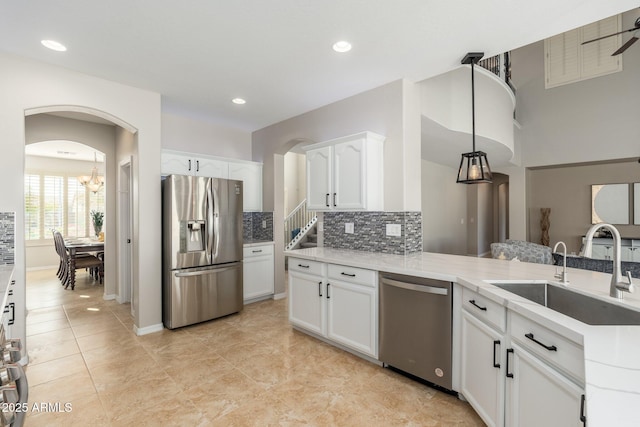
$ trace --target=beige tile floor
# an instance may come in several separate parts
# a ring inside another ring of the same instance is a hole
[[[472,426],[484,425],[468,404],[293,330],[288,323],[286,300],[260,302],[246,306],[240,314],[185,328],[138,337],[132,333],[130,306],[102,300],[103,289],[79,272],[76,291],[62,290],[52,270],[27,274],[27,340],[31,362],[27,368],[30,390],[29,403],[71,403],[71,412],[28,412],[26,426],[321,426]]]

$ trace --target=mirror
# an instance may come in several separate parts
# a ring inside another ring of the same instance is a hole
[[[633,183],[634,189],[634,224],[636,225],[640,225],[640,183]]]
[[[620,225],[627,225],[630,223],[629,218],[629,184],[603,184],[601,185],[592,185],[592,224],[603,222]],[[636,221],[638,218],[638,211],[636,208]],[[636,185],[636,193],[639,191]]]

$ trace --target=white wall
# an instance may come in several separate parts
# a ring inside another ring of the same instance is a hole
[[[90,112],[136,132],[138,141],[136,156],[145,160],[138,163],[136,184],[140,189],[137,200],[137,215],[142,219],[134,236],[140,267],[134,285],[139,288],[140,300],[134,321],[136,331],[144,333],[159,329],[162,323],[160,262],[161,258],[160,217],[157,213],[160,206],[160,95],[41,63],[0,53],[0,118],[0,131],[3,155],[0,159],[0,179],[4,182],[22,182],[24,170],[25,115],[54,111],[77,111]],[[14,276],[17,283],[15,295],[17,303],[15,333],[27,343],[25,333],[25,243],[22,233],[16,233],[15,256],[16,272]],[[24,229],[24,199],[22,185],[5,188],[0,203],[0,211],[16,211],[16,230]]]
[[[306,195],[306,159],[304,155],[292,152],[287,152],[284,157],[284,214],[287,215],[305,199]]]
[[[251,133],[249,132],[174,114],[162,113],[162,148],[236,159],[251,160]]]
[[[467,255],[467,186],[455,183],[457,169],[424,160],[422,160],[422,180],[421,185],[422,201],[423,251],[463,255]]]
[[[384,210],[389,211],[421,210],[420,172],[420,105],[419,91],[413,83],[400,80],[303,114],[256,131],[252,136],[252,160],[263,162],[263,202],[264,210],[274,212],[274,236],[276,247],[284,247],[282,227],[284,202],[283,155],[302,141],[310,143],[324,141],[364,131],[370,131],[386,136],[384,151]],[[275,263],[276,294],[284,292],[284,256],[276,250]]]

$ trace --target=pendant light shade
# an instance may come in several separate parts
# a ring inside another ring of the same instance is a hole
[[[471,71],[472,125],[472,152],[464,153],[462,155],[456,182],[467,184],[488,183],[492,183],[492,175],[486,153],[480,151],[476,151],[475,138],[475,94],[474,71],[474,66],[485,54],[481,52],[470,52],[462,59],[461,64],[471,64]]]
[[[80,183],[91,191],[95,193],[101,189],[104,185],[104,178],[98,175],[97,162],[96,154],[94,151],[94,166],[92,172],[90,176],[78,176],[77,178]]]

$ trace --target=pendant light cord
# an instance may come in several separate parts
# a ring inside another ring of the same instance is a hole
[[[475,152],[476,150],[475,139],[475,96],[474,73],[474,61],[471,61],[471,75],[472,97],[472,140],[473,150],[471,151]]]

